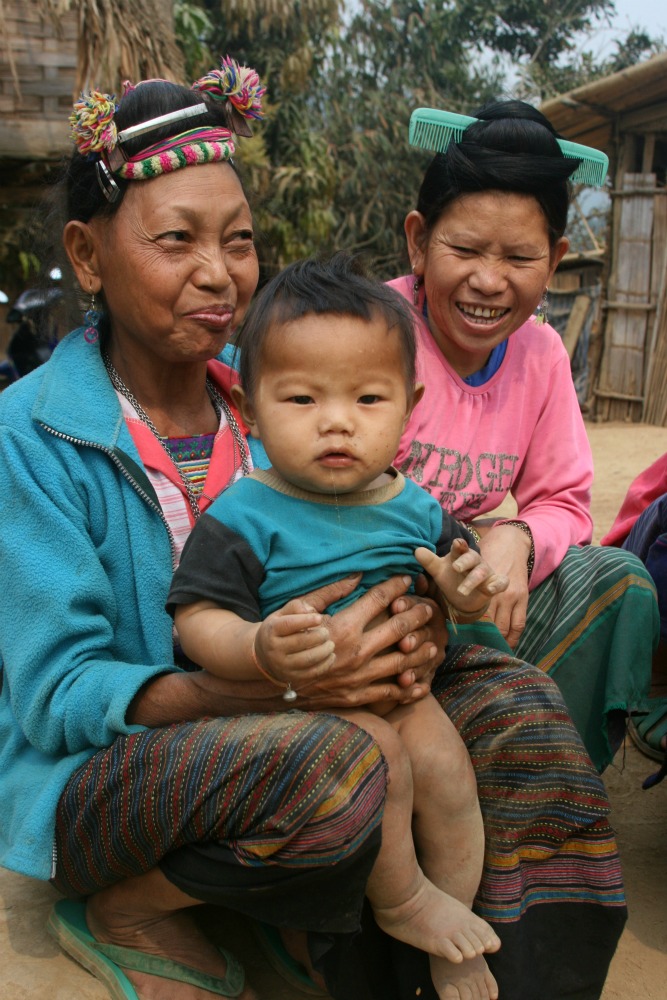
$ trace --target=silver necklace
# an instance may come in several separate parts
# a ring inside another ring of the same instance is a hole
[[[160,435],[152,421],[135,396],[123,381],[107,353],[103,352],[102,356],[104,364],[112,385],[131,403],[140,419],[149,429],[161,445],[172,462],[184,487],[193,516],[196,520],[201,514],[198,498],[191,483],[174,461],[164,438]],[[242,475],[247,476],[251,471],[242,432],[228,404],[211,379],[207,375],[206,388],[218,417],[224,414],[241,457]],[[236,455],[234,455],[234,468],[232,476],[233,482],[236,472]]]

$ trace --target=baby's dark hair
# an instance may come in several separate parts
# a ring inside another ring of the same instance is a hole
[[[413,390],[416,377],[416,352],[413,328],[414,316],[406,300],[391,288],[369,275],[360,257],[341,251],[328,259],[308,258],[291,264],[266,284],[252,305],[243,323],[236,344],[240,354],[240,381],[248,397],[253,398],[261,366],[263,346],[271,329],[309,314],[350,316],[368,321],[381,317],[386,323],[388,330],[396,329],[399,336],[405,381],[409,392]]]
[[[495,190],[532,195],[537,201],[545,217],[552,247],[562,237],[566,228],[570,195],[568,179],[580,163],[577,159],[565,157],[557,141],[558,135],[546,117],[531,105],[517,100],[508,100],[486,105],[476,113],[477,121],[466,129],[460,142],[451,143],[445,153],[436,155],[426,170],[418,196],[417,209],[425,218],[427,233],[431,231],[449,204],[462,194]]]

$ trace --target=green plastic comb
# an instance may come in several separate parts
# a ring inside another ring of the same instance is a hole
[[[467,127],[479,120],[473,117],[430,108],[418,108],[411,115],[409,127],[409,143],[413,146],[438,152],[444,153],[451,142],[460,142]],[[601,186],[605,180],[609,162],[606,154],[593,148],[562,139],[557,139],[558,143],[565,157],[581,159],[581,162],[569,179],[574,183],[596,186]]]
[[[564,139],[557,139],[558,143],[565,157],[578,158],[581,162],[575,172],[570,176],[569,180],[574,183],[595,186],[601,186],[604,182],[607,173],[609,162],[608,156],[602,151]]]

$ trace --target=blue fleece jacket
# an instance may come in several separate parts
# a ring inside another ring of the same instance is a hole
[[[140,687],[157,674],[174,671],[171,621],[164,608],[172,573],[171,538],[104,369],[98,346],[86,343],[80,328],[61,341],[49,362],[3,392],[0,401],[0,663],[2,667],[0,701],[0,865],[44,880],[51,876],[56,803],[71,774],[99,749],[110,745],[117,736],[142,729],[125,723],[126,710]]]

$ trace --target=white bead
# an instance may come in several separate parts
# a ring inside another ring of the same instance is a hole
[[[297,692],[289,686],[288,686],[282,696],[283,700],[289,703],[294,702],[297,698]]]

